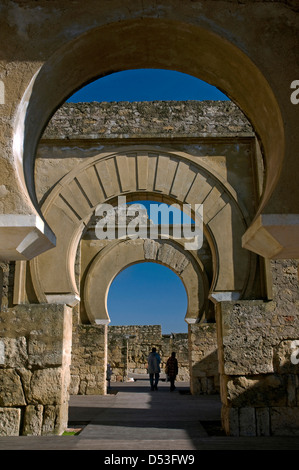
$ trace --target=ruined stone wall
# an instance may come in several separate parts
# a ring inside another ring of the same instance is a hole
[[[195,395],[206,394],[216,394],[220,392],[218,361],[218,351],[217,340],[216,323],[202,323],[189,325],[189,342],[190,374],[190,385],[191,393]]]
[[[119,138],[126,139],[140,137],[178,137],[193,138],[219,136],[227,137],[238,136],[253,136],[253,130],[249,122],[237,106],[229,101],[184,101],[180,102],[172,101],[153,101],[151,102],[143,102],[75,103],[66,103],[55,113],[43,135],[43,139],[84,139],[88,136],[94,139],[112,139]]]
[[[61,434],[67,427],[70,371],[72,327],[71,309],[63,305],[37,304],[35,305],[21,305],[14,308],[3,308],[0,321],[0,435],[36,435]]]
[[[147,358],[151,351],[152,347],[156,347],[161,357],[161,377],[165,378],[165,364],[172,351],[176,351],[176,355],[179,365],[179,372],[177,378],[178,381],[189,381],[188,341],[188,335],[183,333],[179,334],[174,333],[170,335],[162,335],[161,329],[161,325],[147,325],[141,326],[134,325],[130,326],[108,326],[108,360],[113,370],[112,381],[119,381],[124,379],[127,370],[130,377],[134,377],[140,374],[147,375]],[[128,340],[128,350],[126,335],[130,336]]]
[[[227,431],[232,435],[299,435],[299,381],[298,348],[294,350],[294,342],[299,340],[299,317],[298,260],[280,260],[271,262],[273,285],[273,300],[268,302],[256,301],[222,302],[219,306],[217,314],[218,336],[221,340],[220,349],[221,392],[223,404],[223,421]]]
[[[124,381],[130,378],[147,378],[147,358],[151,351],[152,347],[156,347],[161,357],[161,378],[165,380],[165,364],[172,351],[176,352],[179,365],[178,382],[190,382],[191,393],[195,395],[219,393],[219,381],[216,324],[190,324],[188,334],[182,333],[162,334],[160,325],[108,326],[108,354],[107,361],[112,369],[111,382]],[[104,327],[87,325],[78,327],[74,333],[71,373],[71,394],[105,394],[106,378],[104,367],[105,344]]]
[[[106,379],[107,357],[107,327],[104,325],[74,325],[72,350],[71,377],[70,394],[77,395],[106,394]]]
[[[160,325],[129,326],[103,326],[79,325],[74,328],[72,351],[71,378],[70,394],[80,394],[84,395],[93,394],[106,394],[106,368],[107,362],[111,365],[113,372],[111,382],[124,381],[128,377],[146,376],[147,358],[151,351],[152,347],[156,347],[161,357],[161,377],[165,377],[164,370],[166,362],[172,351],[176,351],[179,365],[178,381],[189,381],[188,338],[187,334],[162,335]],[[108,339],[105,337],[108,329]],[[108,358],[105,357],[108,349]]]
[[[14,276],[15,270],[15,262],[0,262],[0,309],[6,309],[12,306],[13,302]]]

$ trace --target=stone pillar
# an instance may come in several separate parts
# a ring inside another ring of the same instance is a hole
[[[70,372],[72,329],[72,313],[69,307],[62,305],[41,304],[21,305],[1,312],[0,317],[0,436],[61,434],[67,426]]]
[[[189,343],[190,381],[190,387],[192,395],[209,394],[219,393],[218,353],[217,348],[216,324],[211,323],[209,324],[192,324],[188,325]]]
[[[299,367],[298,363],[299,343],[299,299],[297,261],[292,260],[271,261],[273,284],[273,301],[266,302],[253,300],[233,302],[223,302],[218,305],[217,313],[218,336],[220,353],[221,395],[223,405],[222,414],[223,425],[227,433],[236,436],[299,435]]]
[[[73,338],[72,357],[70,394],[77,395],[92,395],[90,394],[102,395],[106,394],[107,386],[106,376],[107,368],[107,325],[78,325],[74,327]]]

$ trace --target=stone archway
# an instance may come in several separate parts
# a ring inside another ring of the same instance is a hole
[[[152,197],[159,201],[175,201],[181,204],[188,203],[194,208],[194,204],[203,204],[203,216],[204,230],[213,254],[214,266],[214,277],[210,290],[210,296],[220,297],[224,293],[226,301],[244,296],[252,281],[254,257],[241,246],[241,239],[247,227],[248,218],[245,207],[241,205],[233,188],[218,174],[203,162],[199,165],[193,157],[187,154],[163,151],[159,152],[153,148],[135,146],[124,151],[100,154],[85,161],[67,174],[54,188],[42,206],[43,215],[57,236],[57,248],[43,254],[31,261],[31,271],[34,288],[40,302],[66,303],[73,306],[79,301],[79,293],[74,273],[74,266],[77,246],[84,229],[88,224],[98,204],[108,201],[116,201],[117,196],[124,195],[128,198]],[[226,236],[222,235],[227,230]]]
[[[297,108],[290,101],[290,84],[294,79],[294,61],[298,15],[289,2],[256,3],[249,0],[243,4],[223,8],[223,2],[177,2],[177,8],[170,10],[167,1],[161,0],[158,11],[151,0],[145,0],[138,10],[129,2],[112,6],[93,0],[88,10],[79,3],[67,6],[64,1],[54,9],[44,0],[39,5],[8,2],[3,8],[2,34],[6,34],[1,59],[1,77],[5,86],[5,103],[2,107],[0,179],[1,193],[1,257],[5,260],[29,260],[55,245],[54,233],[50,230],[35,197],[33,164],[40,135],[53,113],[75,89],[99,76],[132,67],[160,67],[179,70],[203,79],[218,87],[237,103],[251,121],[260,141],[266,164],[265,183],[260,206],[249,222],[227,186],[215,185],[209,196],[224,187],[230,202],[216,210],[215,217],[208,221],[206,234],[212,247],[215,272],[213,289],[222,287],[218,274],[224,254],[231,256],[233,250],[218,249],[216,228],[212,230],[213,221],[218,214],[226,214],[230,223],[232,213],[236,216],[245,247],[267,258],[298,258],[298,158]],[[55,215],[61,216],[54,261],[58,261],[55,274],[61,265],[66,275],[59,286],[59,278],[52,283],[46,268],[52,257],[43,258],[44,266],[39,272],[39,262],[32,270],[37,296],[37,307],[23,306],[3,314],[4,321],[2,333],[7,341],[18,339],[18,344],[26,345],[21,352],[31,352],[30,361],[24,353],[22,361],[11,367],[10,357],[1,374],[2,379],[9,372],[20,382],[20,377],[13,368],[20,370],[21,364],[27,385],[31,372],[41,376],[41,367],[53,369],[63,364],[66,343],[62,333],[66,319],[64,306],[58,304],[61,341],[57,341],[55,315],[57,304],[53,307],[48,302],[57,300],[73,305],[79,298],[73,273],[74,249],[93,209],[90,198],[82,193],[77,173],[70,181],[70,188],[59,186],[47,213],[52,229],[55,225]],[[256,344],[256,328],[261,318],[268,320],[263,337],[267,340],[263,351],[270,362],[263,378],[265,358],[257,350],[258,368],[249,370],[260,380],[259,397],[270,390],[277,373],[284,377],[280,384],[291,384],[294,376],[285,375],[280,359],[282,350],[287,358],[285,345],[277,342],[297,338],[296,305],[298,294],[298,265],[282,266],[281,281],[276,283],[278,292],[286,277],[284,297],[278,308],[266,302],[252,306],[252,302],[221,305],[219,327],[224,326],[226,337],[222,344],[224,383],[230,386],[227,419],[240,431],[250,416],[254,429],[265,432],[260,423],[271,423],[273,407],[282,414],[281,427],[293,422],[299,405],[294,406],[295,389],[281,390],[289,409],[281,409],[281,400],[255,403],[250,409],[232,395],[241,386],[252,388],[252,379],[241,380],[245,370],[233,368],[241,344],[233,340],[242,338],[245,353]],[[51,345],[59,343],[59,354],[42,354],[48,343],[48,323],[42,324],[40,308],[49,316],[47,309],[53,310],[53,324]],[[244,330],[237,337],[232,314],[238,316],[242,307],[250,310]],[[16,406],[16,430],[20,429],[21,412],[19,396],[7,407],[9,413]],[[34,406],[36,402],[29,400],[28,416],[35,409],[42,424],[43,414]],[[60,393],[67,383],[61,380],[58,391],[64,411],[67,405]],[[162,191],[153,191],[158,199],[174,197]],[[227,293],[241,294],[234,284],[229,284]],[[78,212],[72,211],[72,196],[77,195]],[[57,397],[51,397],[50,402],[43,402],[51,407],[57,403]],[[28,314],[28,331],[24,326],[24,311]],[[296,284],[296,291],[291,297],[288,287]],[[65,247],[68,252],[60,259],[59,255]],[[248,338],[248,325],[255,331]],[[102,177],[109,165],[104,161]],[[69,239],[64,247],[62,235]],[[223,203],[222,191],[217,202]],[[14,391],[10,385],[7,396]],[[242,253],[240,243],[236,253]],[[8,323],[11,331],[4,331]],[[62,369],[61,378],[67,376]],[[47,303],[39,306],[38,301]]]
[[[85,276],[82,301],[86,310],[90,323],[103,324],[108,324],[110,320],[107,308],[107,297],[110,285],[120,271],[133,264],[145,261],[157,262],[169,268],[175,272],[182,281],[187,293],[188,305],[185,320],[188,323],[197,323],[203,315],[208,300],[209,288],[207,278],[200,261],[189,253],[185,251],[183,247],[173,241],[161,240],[137,239],[139,240],[119,240],[108,244],[108,246],[101,250],[89,265]]]
[[[203,79],[221,89],[238,104],[251,121],[261,142],[267,169],[262,199],[252,227],[243,238],[244,247],[257,253],[272,257],[282,254],[284,239],[277,235],[276,226],[280,226],[282,222],[279,215],[270,219],[261,215],[269,200],[278,180],[283,161],[284,151],[284,128],[278,103],[268,82],[252,60],[235,45],[217,34],[190,22],[192,16],[188,16],[188,24],[181,22],[181,17],[170,20],[149,18],[124,20],[100,26],[91,30],[62,46],[49,58],[32,79],[19,108],[19,113],[16,123],[18,130],[18,139],[24,138],[23,155],[20,147],[15,146],[20,180],[24,182],[36,211],[40,212],[35,195],[33,173],[33,159],[40,135],[53,113],[70,94],[84,83],[115,70],[140,67],[170,68],[181,71]],[[252,100],[253,94],[257,99]],[[238,69],[238,73],[231,72]],[[120,42],[123,47],[119,49]],[[92,54],[95,49],[97,54]]]

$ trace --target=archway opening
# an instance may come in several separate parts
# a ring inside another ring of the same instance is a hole
[[[111,321],[110,325],[161,325],[163,334],[182,333],[187,333],[187,325],[184,319],[187,309],[187,296],[185,288],[182,282],[176,274],[167,267],[157,263],[149,262],[138,263],[128,267],[116,276],[110,287],[107,300],[107,307]]]
[[[170,269],[164,265],[153,262],[140,262],[125,268],[114,279],[109,289],[107,303],[108,310],[111,321],[108,327],[108,362],[112,368],[114,380],[140,380],[144,378],[148,381],[147,370],[147,359],[152,347],[156,347],[161,359],[161,366],[160,380],[166,381],[165,365],[171,353],[175,351],[178,361],[179,368],[177,382],[189,383],[190,379],[187,325],[183,320],[187,310],[187,294],[181,279]]]
[[[24,145],[15,147],[15,156],[20,172],[20,179],[27,188],[28,195],[37,212],[42,216],[37,200],[34,185],[33,164],[39,139],[49,120],[59,106],[78,89],[98,78],[106,76],[116,71],[150,68],[176,70],[204,80],[222,90],[238,105],[250,120],[262,144],[267,166],[266,178],[257,214],[259,214],[268,201],[278,179],[284,152],[283,126],[279,108],[271,88],[259,69],[254,64],[240,49],[211,31],[191,25],[186,26],[185,22],[150,19],[137,19],[130,21],[122,21],[94,29],[67,44],[55,52],[41,68],[33,79],[24,95],[16,122],[16,128],[21,128],[18,137],[24,137]],[[253,94],[256,100],[250,99]],[[238,74],[232,72],[238,69]]]
[[[88,191],[84,191],[84,188],[83,183],[81,183],[77,184],[78,181],[76,179],[76,184],[80,190],[84,197],[88,194]],[[112,320],[113,322],[113,316],[110,310],[110,313],[109,311]],[[137,197],[140,197],[141,195],[140,193],[136,193]],[[181,332],[180,330],[179,333],[183,333],[182,329],[180,328]],[[104,80],[105,79],[100,79],[99,82],[102,80]],[[78,218],[76,214],[74,214],[76,218],[77,217]],[[194,362],[197,360],[195,357]],[[71,204],[69,204],[69,207],[71,207]],[[117,194],[118,194],[118,192],[114,193]],[[161,198],[164,199],[164,196]],[[83,188],[83,192],[81,191]],[[153,323],[157,323],[156,321]],[[184,323],[185,329],[186,327]],[[170,334],[173,332],[171,331],[172,332],[168,334]],[[112,76],[111,74],[110,78]],[[67,201],[67,199],[64,200]],[[126,323],[128,323],[127,320]],[[197,80],[199,79],[194,79]],[[144,102],[144,97],[143,100]],[[98,297],[98,292],[97,295]],[[85,200],[84,202],[86,202]],[[89,205],[91,205],[90,203]],[[85,215],[85,212],[84,213]]]

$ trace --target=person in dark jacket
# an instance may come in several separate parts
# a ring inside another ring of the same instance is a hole
[[[171,356],[167,361],[165,371],[166,375],[169,377],[170,383],[170,391],[174,391],[175,389],[175,385],[174,385],[176,377],[178,373],[178,362],[175,356],[176,356],[176,352],[172,352]]]
[[[159,355],[156,351],[156,348],[152,348],[152,352],[150,354],[148,358],[148,371],[150,378],[151,391],[152,390],[158,390],[158,385],[160,373],[160,365],[161,359]]]

